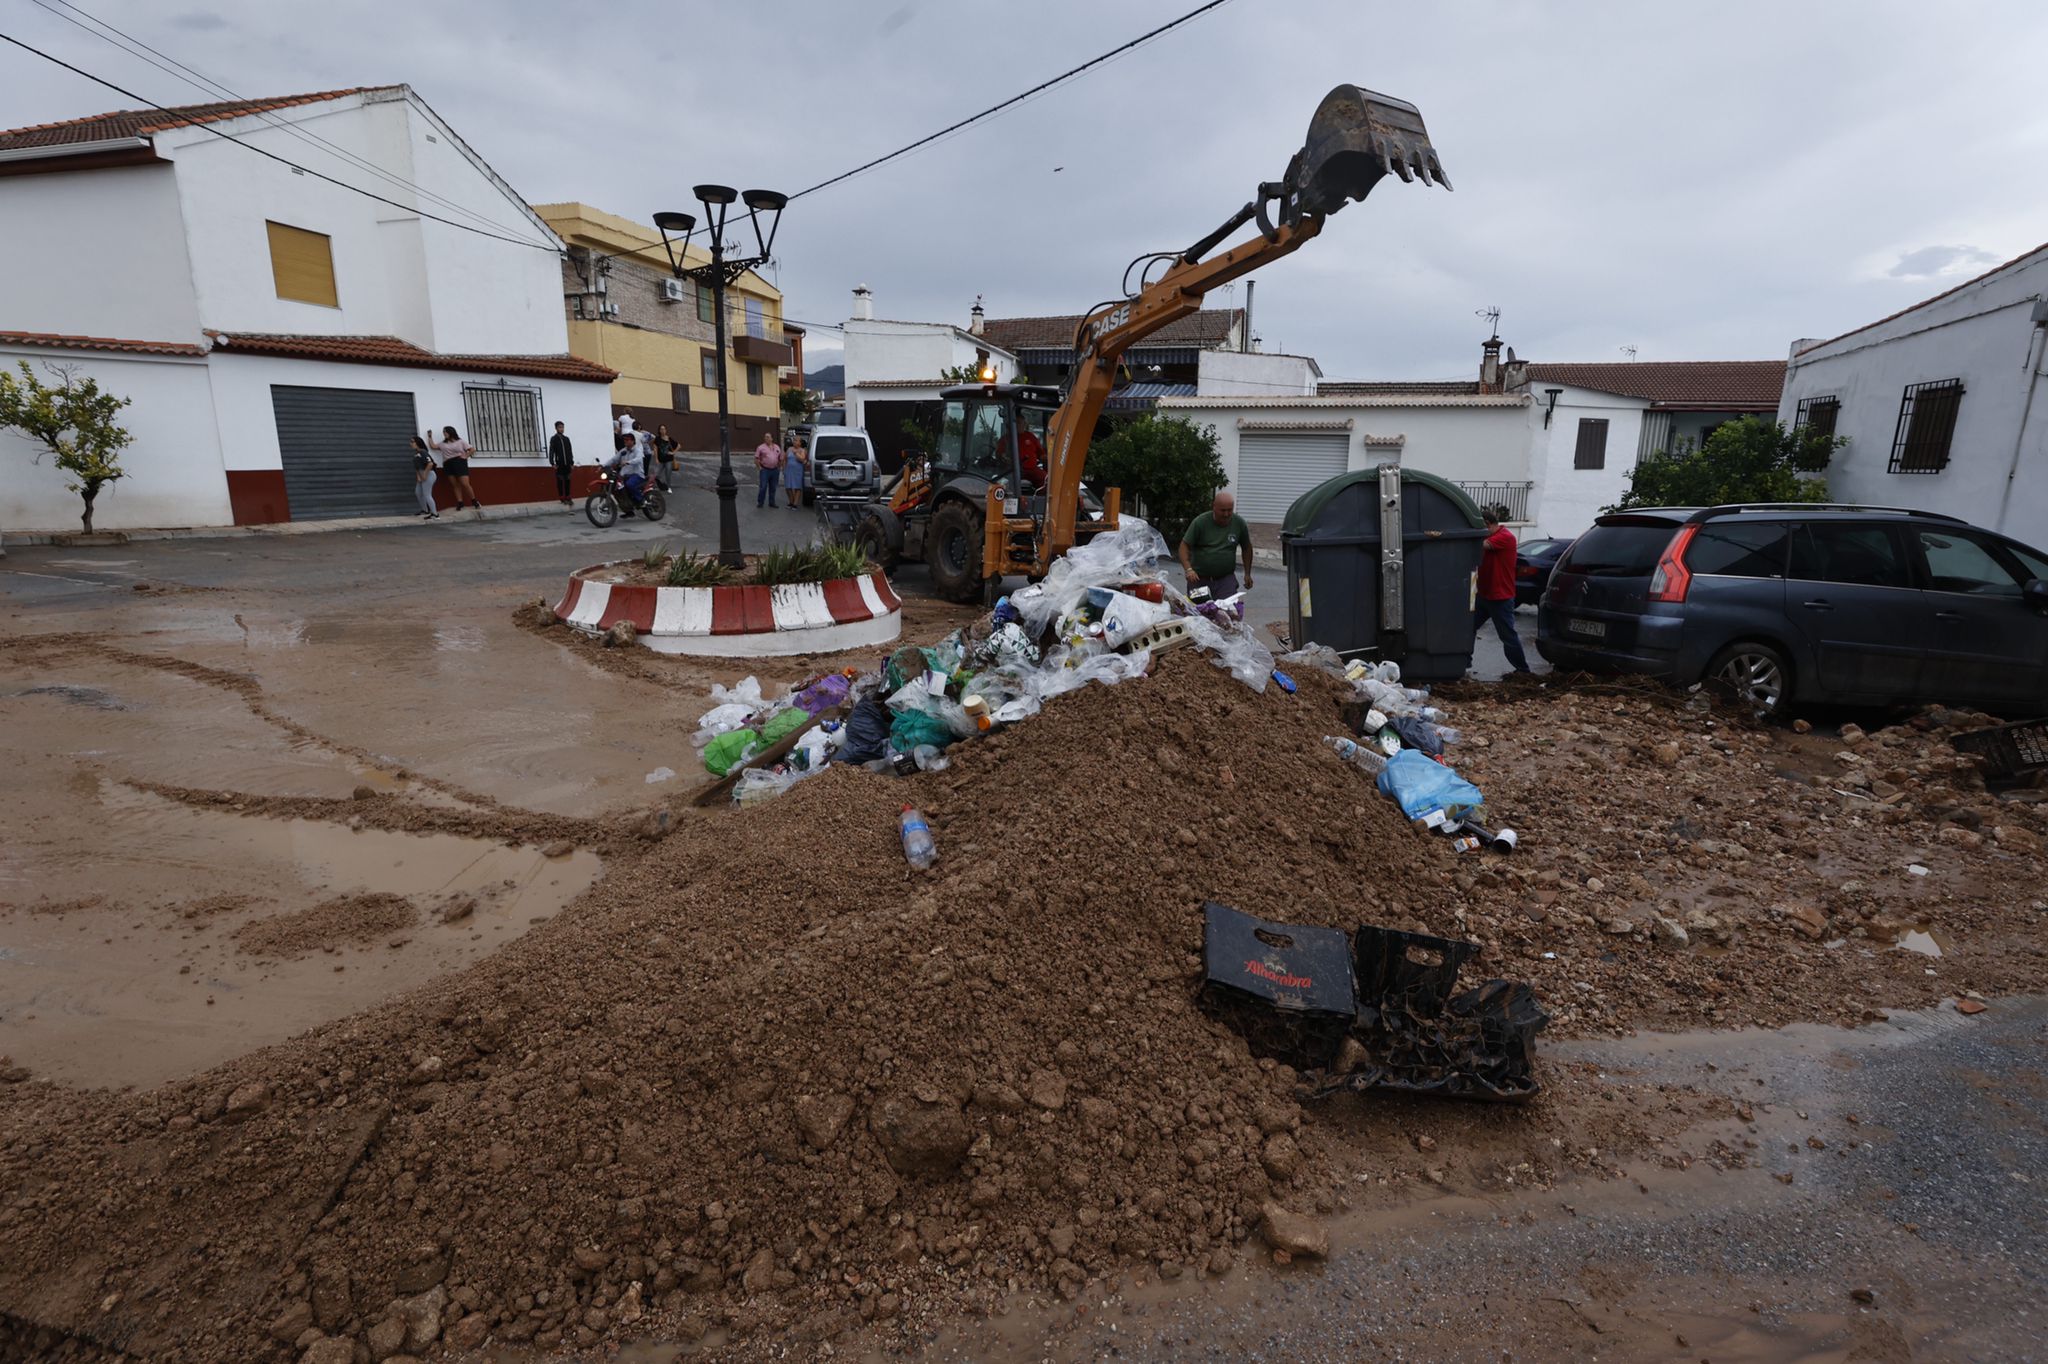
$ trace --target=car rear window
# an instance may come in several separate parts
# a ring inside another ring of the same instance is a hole
[[[840,435],[820,435],[816,441],[813,453],[815,458],[830,460],[841,459],[865,461],[868,454],[867,443],[859,437]]]
[[[1685,564],[1693,573],[1755,578],[1780,577],[1784,575],[1790,526],[1783,522],[1709,521],[1699,526],[1685,556]]]
[[[1596,576],[1649,576],[1676,529],[1667,523],[1598,525],[1576,540],[1561,567],[1566,571]]]

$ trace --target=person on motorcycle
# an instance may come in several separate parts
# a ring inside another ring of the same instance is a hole
[[[637,440],[622,440],[613,457],[604,466],[618,481],[631,504],[637,508],[642,504],[642,491],[645,486],[644,468]]]

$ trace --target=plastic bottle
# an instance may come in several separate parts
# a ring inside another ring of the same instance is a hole
[[[1357,767],[1368,775],[1376,777],[1386,766],[1386,758],[1376,751],[1363,746],[1348,737],[1336,736],[1325,736],[1323,742],[1334,750],[1340,758]]]
[[[925,819],[912,805],[904,804],[899,819],[899,831],[905,855],[911,866],[918,870],[927,870],[935,864],[936,858],[935,842]]]
[[[1447,745],[1457,744],[1462,741],[1462,731],[1452,726],[1440,725],[1433,726],[1436,736],[1442,744]]]

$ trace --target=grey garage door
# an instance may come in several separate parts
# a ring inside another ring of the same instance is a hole
[[[1248,432],[1240,434],[1238,467],[1235,488],[1237,512],[1249,522],[1282,522],[1290,505],[1304,493],[1347,470],[1350,435],[1345,432],[1261,433]]]
[[[395,515],[416,511],[409,437],[418,432],[413,395],[409,392],[273,385],[271,391],[291,519],[306,520]]]

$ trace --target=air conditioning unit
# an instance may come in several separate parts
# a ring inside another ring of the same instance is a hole
[[[677,278],[667,278],[660,281],[660,294],[663,301],[673,303],[686,301],[685,281]]]
[[[605,317],[616,317],[619,313],[619,305],[607,302],[601,305],[601,314]]]

